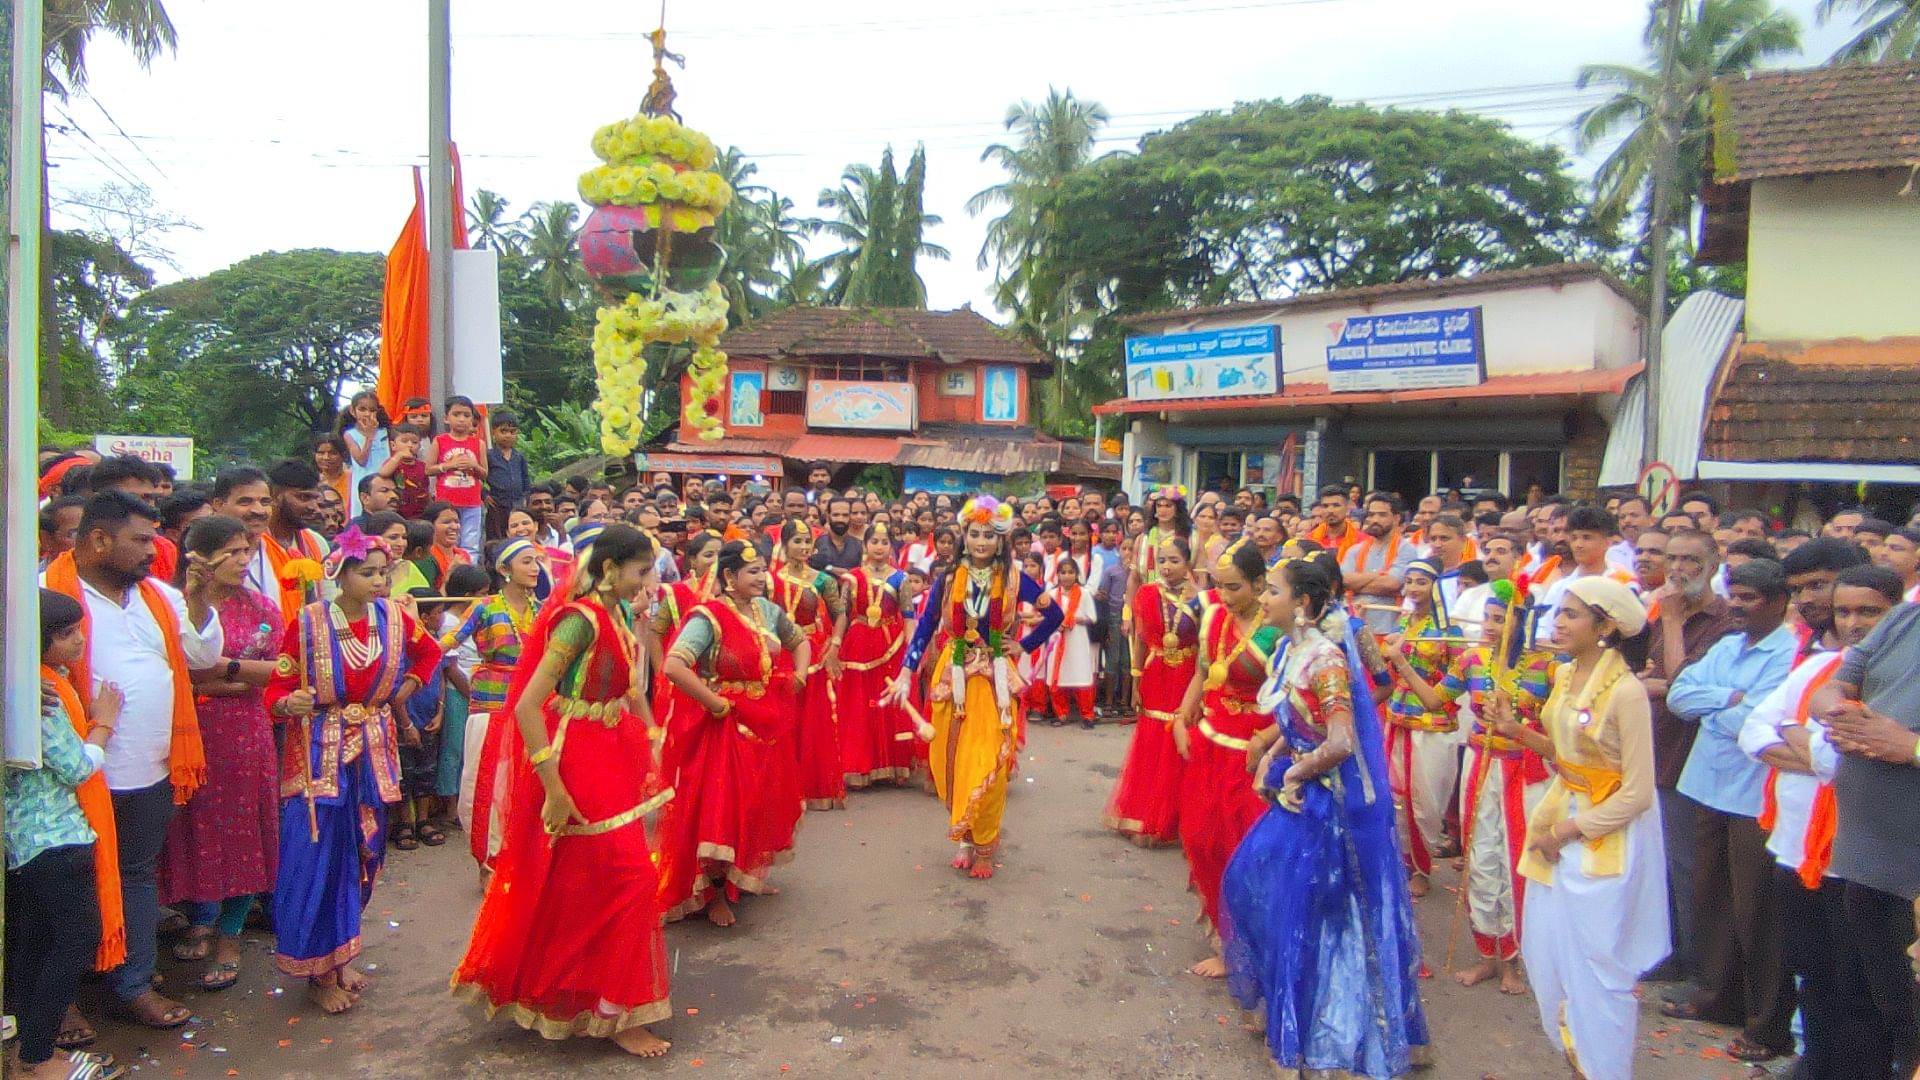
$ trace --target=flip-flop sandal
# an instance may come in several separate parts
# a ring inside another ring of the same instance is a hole
[[[117,1063],[111,1054],[102,1052],[76,1051],[68,1054],[69,1071],[68,1080],[117,1080],[127,1074],[127,1068]]]
[[[420,845],[415,833],[414,827],[409,825],[397,825],[392,829],[389,839],[389,843],[398,850],[407,851],[417,850]]]
[[[56,1049],[64,1051],[79,1050],[92,1045],[98,1040],[98,1034],[77,1010],[70,1010],[56,1035],[55,1042]]]
[[[1688,1021],[1700,1021],[1702,1017],[1698,1006],[1690,1000],[1669,1001],[1662,1006],[1660,1010],[1664,1017]]]
[[[1724,1047],[1726,1053],[1737,1060],[1750,1063],[1760,1063],[1784,1056],[1791,1051],[1773,1051],[1755,1043],[1750,1042],[1741,1036],[1737,1036]]]
[[[183,1004],[174,1001],[161,1008],[150,1017],[134,1002],[145,1001],[150,997],[163,1001],[168,1000],[151,991],[132,1002],[121,1002],[116,1004],[114,1011],[122,1018],[130,1022],[159,1030],[172,1030],[185,1025],[192,1017],[192,1010]]]
[[[422,823],[417,828],[417,836],[421,843],[427,846],[441,846],[446,842],[447,838],[446,832],[433,822]]]
[[[175,960],[185,963],[193,963],[207,960],[211,955],[217,935],[214,929],[208,926],[190,928],[183,939],[173,945],[170,951]]]
[[[238,982],[240,965],[238,961],[215,962],[202,976],[199,981],[199,987],[203,990],[211,992],[221,991],[230,988]]]

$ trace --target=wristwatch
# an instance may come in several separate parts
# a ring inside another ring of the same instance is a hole
[[[225,674],[226,680],[231,681],[235,680],[240,670],[240,661],[236,659],[230,659],[227,664]]]

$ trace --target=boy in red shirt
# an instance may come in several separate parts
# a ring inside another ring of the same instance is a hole
[[[433,437],[426,456],[426,473],[435,479],[436,496],[456,508],[460,521],[460,546],[474,561],[479,562],[484,533],[484,485],[487,469],[486,451],[477,432],[478,414],[473,402],[468,397],[456,395],[448,399],[444,415],[448,431]]]

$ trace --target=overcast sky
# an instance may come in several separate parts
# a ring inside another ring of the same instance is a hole
[[[793,199],[801,217],[817,214],[816,197],[852,161],[876,162],[888,143],[902,160],[921,141],[929,151],[928,211],[946,219],[928,238],[953,250],[952,262],[922,262],[933,308],[985,302],[990,273],[975,266],[985,224],[964,214],[967,197],[1001,178],[981,157],[1012,101],[1043,98],[1051,84],[1104,104],[1114,117],[1099,151],[1131,147],[1142,134],[1233,102],[1313,93],[1401,106],[1469,108],[1508,120],[1522,137],[1570,143],[1569,120],[1596,96],[1574,92],[1571,79],[1583,61],[1641,62],[1645,0],[981,0],[980,4],[853,0],[808,4],[764,0],[668,0],[669,46],[688,60],[674,75],[682,116],[721,145],[738,144],[759,167],[759,180]],[[205,274],[261,251],[307,247],[386,251],[411,207],[410,163],[422,162],[426,137],[426,24],[420,0],[332,0],[324,5],[228,0],[168,0],[181,46],[142,72],[118,44],[102,40],[90,52],[91,94],[49,104],[51,177],[56,223],[76,224],[88,191],[106,182],[144,181],[164,207],[198,226],[163,238],[185,275]],[[587,144],[596,126],[633,113],[650,76],[645,34],[658,18],[655,4],[599,0],[455,0],[452,129],[465,161],[466,189],[500,191],[518,212],[537,200],[576,199],[575,177],[595,163]],[[1813,0],[1782,0],[1803,21],[1807,65],[1830,54],[1845,29],[1813,25]]]

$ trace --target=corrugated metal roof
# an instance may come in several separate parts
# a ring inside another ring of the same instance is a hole
[[[810,433],[795,439],[785,452],[785,456],[801,460],[814,460],[874,464],[892,463],[900,450],[901,439],[894,437],[870,437],[814,434]]]
[[[1686,296],[1662,332],[1661,402],[1658,459],[1670,466],[1681,481],[1696,478],[1709,395],[1742,321],[1744,301],[1706,290]],[[1599,482],[1602,487],[1626,487],[1638,482],[1645,434],[1646,390],[1644,377],[1636,377],[1626,390],[1614,420],[1603,459]]]
[[[1059,469],[1062,458],[1062,444],[1050,441],[1019,442],[1002,439],[951,439],[938,442],[914,441],[902,444],[895,464],[965,472],[1007,475],[1023,472],[1052,472]]]

